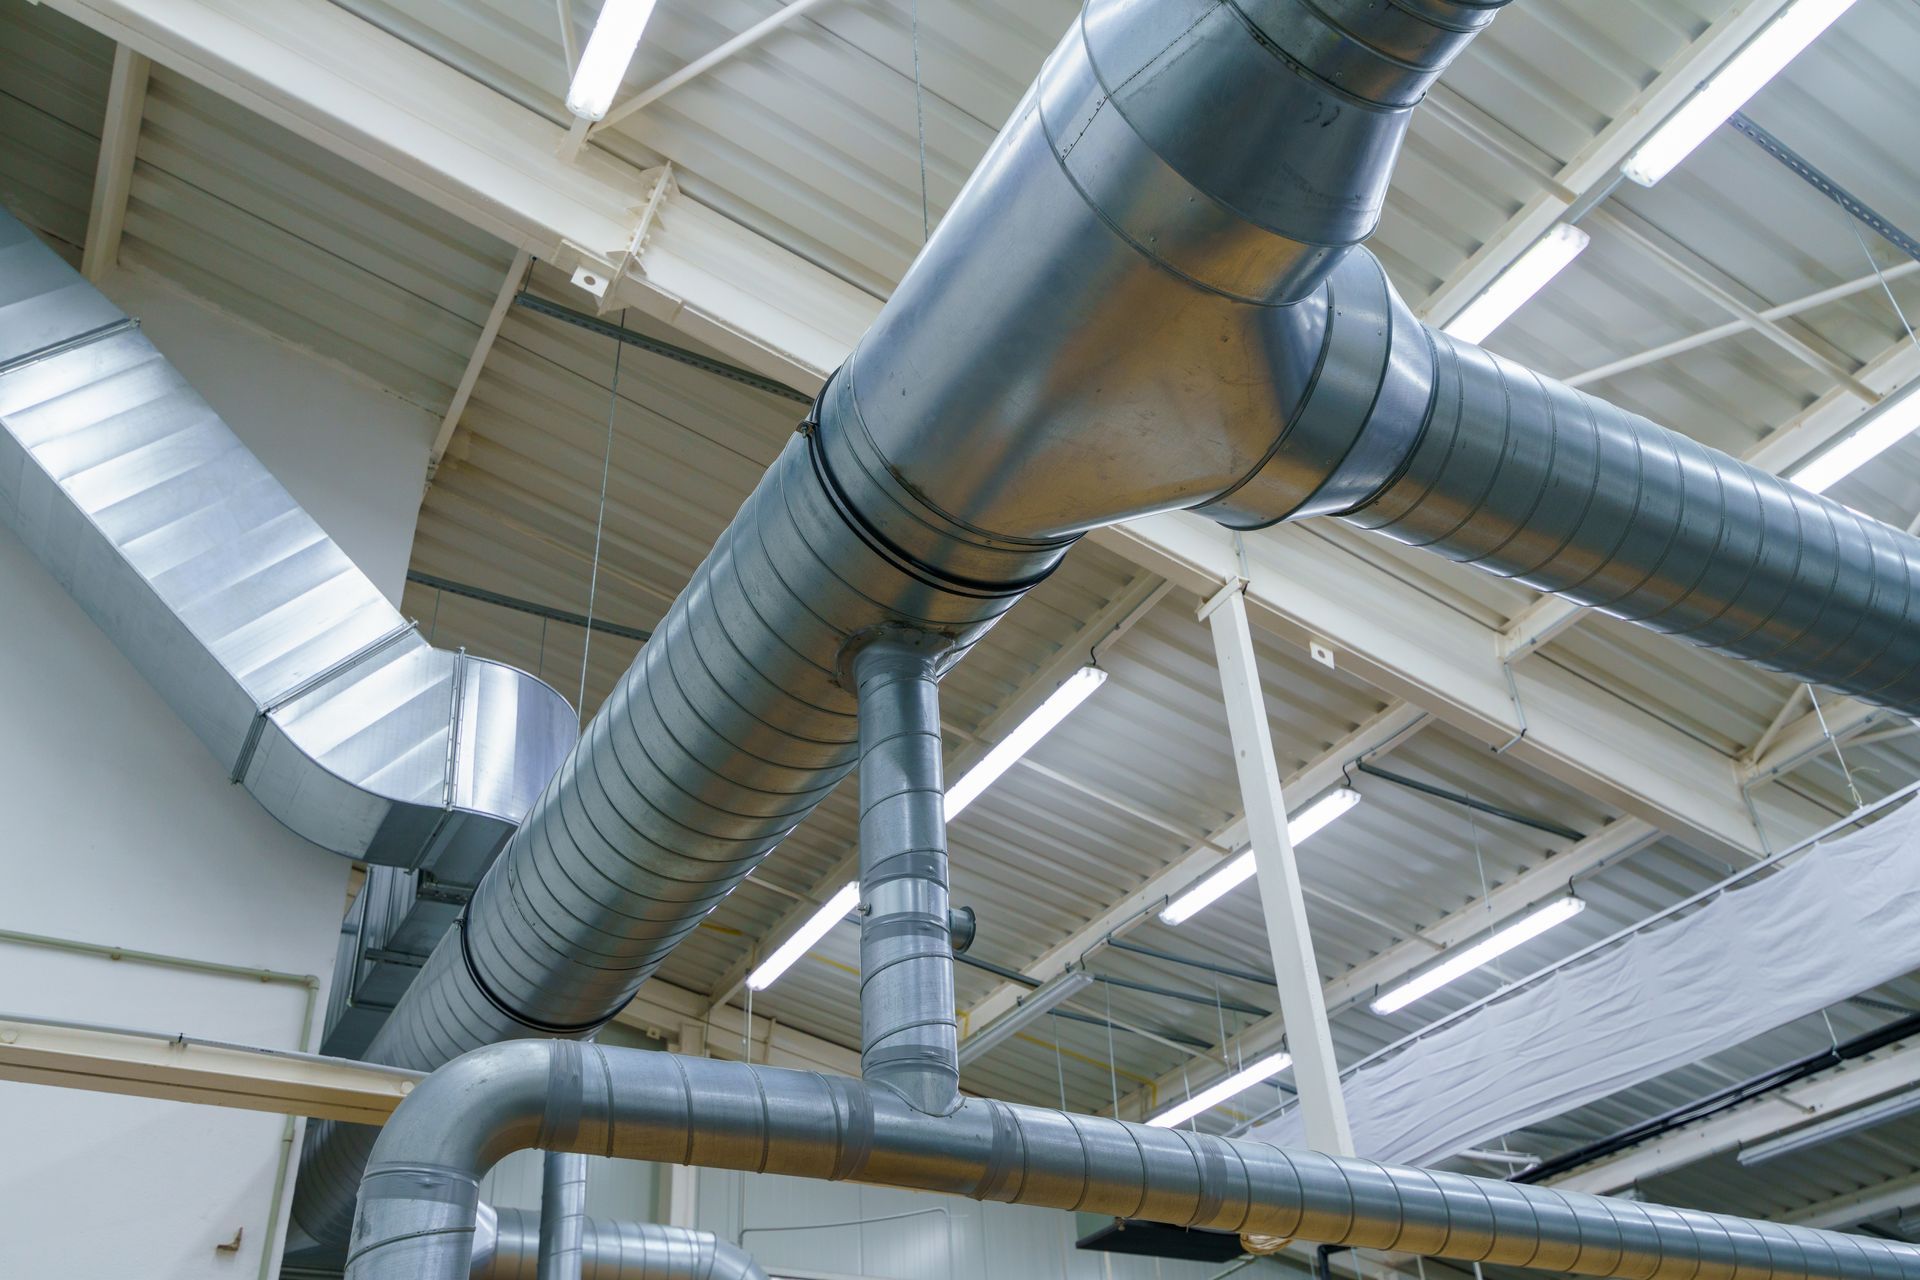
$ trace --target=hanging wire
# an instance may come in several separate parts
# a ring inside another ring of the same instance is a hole
[[[1874,255],[1861,232],[1857,220],[1848,214],[1846,221],[1855,238],[1910,340],[1916,347],[1920,349],[1920,334],[1917,334],[1893,291],[1880,263]]]
[[[1865,802],[1855,783],[1851,770],[1846,761],[1840,745],[1828,725],[1813,685],[1809,684],[1805,687],[1825,740],[1832,749],[1842,771],[1849,795],[1856,810],[1865,807]]]
[[[1061,1034],[1058,1013],[1054,1012],[1049,1015],[1053,1024],[1053,1044],[1060,1101],[1060,1108],[1064,1113],[1067,1109],[1067,1097],[1064,1079],[1064,1070],[1060,1039]]]
[[[611,458],[617,413],[621,358],[625,343],[616,341],[612,372],[610,398],[594,540],[582,657],[580,666],[577,716],[583,724],[587,680],[603,537]],[[625,328],[628,313],[622,308],[620,326]]]
[[[923,227],[923,242],[930,238],[930,208],[928,192],[924,115],[924,100],[921,70],[919,0],[911,0],[911,34],[919,172]]]
[[[536,679],[544,679],[544,655],[547,639],[549,620],[543,616],[541,620],[541,631],[537,658]]]
[[[1120,1117],[1120,1111],[1117,1078],[1117,1067],[1115,1055],[1111,1004],[1112,1000],[1112,984],[1103,984],[1105,991],[1107,1034],[1109,1057],[1110,1084],[1113,1100],[1113,1116],[1117,1121]]]
[[[1220,990],[1219,975],[1215,973],[1212,977],[1213,994],[1215,999],[1219,1041],[1223,1048],[1229,1043],[1224,1022],[1224,1011]]]
[[[1467,815],[1481,890],[1481,900],[1486,903],[1490,920],[1498,921],[1484,864],[1484,858],[1476,816],[1468,809]],[[1507,981],[1507,975],[1503,967],[1496,961],[1491,961],[1487,965],[1503,982]]]
[[[435,593],[434,607],[430,622],[428,641],[429,645],[432,645],[437,634],[437,624],[443,593],[440,589],[436,588]]]

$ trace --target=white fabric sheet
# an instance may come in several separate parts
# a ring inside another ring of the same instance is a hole
[[[1346,1076],[1344,1088],[1357,1150],[1362,1155],[1397,1163],[1428,1164],[1487,1140],[1610,1095],[1920,968],[1920,802],[1911,802],[1878,823],[1820,844],[1783,869],[1728,891],[1690,914],[1664,922],[1481,1008]],[[1284,1145],[1301,1144],[1301,1121],[1296,1106],[1253,1131],[1253,1136]]]

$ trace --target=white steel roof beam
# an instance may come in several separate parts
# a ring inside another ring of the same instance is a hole
[[[125,221],[151,65],[149,59],[123,44],[115,49],[82,260],[82,273],[96,284],[116,264]]]
[[[1794,1211],[1780,1218],[1784,1223],[1820,1229],[1847,1229],[1873,1219],[1903,1212],[1920,1205],[1920,1172],[1828,1199]]]
[[[515,253],[479,334],[472,352],[432,443],[427,466],[427,480],[430,485],[450,445],[496,339],[530,266],[531,256],[524,248]]]
[[[1297,524],[1245,537],[1250,577],[1247,600],[1254,621],[1303,645],[1314,640],[1332,650],[1340,667],[1510,756],[1718,856],[1745,860],[1762,851],[1731,760],[1681,730],[1544,658],[1513,666],[1513,695],[1502,655],[1505,633],[1428,579],[1408,580],[1374,555],[1359,538]],[[1232,534],[1202,518],[1180,513],[1151,517],[1089,536],[1203,596],[1242,573]]]
[[[830,0],[792,0],[784,6],[695,60],[612,108],[604,118],[587,129],[586,137],[590,139],[729,59],[760,43],[767,37]]]
[[[1041,983],[1057,976],[1108,938],[1135,923],[1218,868],[1226,857],[1245,845],[1248,827],[1242,813],[1192,845],[1185,853],[1102,913],[1045,951],[1023,971]],[[1341,779],[1343,766],[1358,756],[1374,752],[1402,738],[1426,720],[1424,711],[1397,700],[1287,777],[1281,785],[1289,793],[1309,800]],[[983,1027],[1010,1010],[1026,987],[1006,982],[962,1013],[963,1031]]]
[[[1614,181],[1623,162],[1706,80],[1721,68],[1792,0],[1735,0],[1729,9],[1548,181],[1547,189],[1526,203],[1417,309],[1435,327],[1444,326],[1572,208]]]
[[[1265,930],[1283,1017],[1290,1028],[1288,1043],[1309,1148],[1338,1156],[1355,1154],[1295,853],[1288,830],[1288,813],[1274,753],[1255,648],[1242,592],[1229,585],[1201,609],[1211,631],[1255,865]]]
[[[1661,835],[1648,823],[1630,817],[1622,818],[1492,890],[1487,896],[1471,901],[1413,937],[1405,939],[1323,984],[1323,1000],[1330,1015],[1393,985],[1431,961],[1436,951],[1465,943],[1553,898],[1566,894],[1568,882],[1636,853]],[[1251,1061],[1281,1045],[1285,1019],[1276,1014],[1255,1022],[1212,1053],[1197,1055],[1187,1063],[1162,1075],[1154,1084],[1154,1096],[1165,1096],[1184,1085],[1201,1088],[1223,1073],[1220,1061]],[[1139,1105],[1131,1099],[1123,1102],[1123,1108]]]
[[[1712,278],[1677,247],[1663,243],[1653,228],[1628,209],[1617,213],[1598,207],[1587,215],[1585,223],[1604,227],[1658,265],[1662,271],[1727,312],[1801,362],[1833,379],[1839,386],[1867,405],[1877,404],[1882,395],[1865,384],[1837,350],[1820,339],[1806,340],[1746,303]]]
[[[51,0],[50,6],[542,260],[568,268],[614,264],[628,255],[651,185],[638,169],[595,150],[569,164],[555,150],[566,129],[326,0],[279,0],[269,5],[223,0]],[[877,313],[879,301],[674,190],[662,203],[612,304],[634,306],[710,344],[729,358],[805,391],[816,390]]]
[[[1550,1184],[1556,1188],[1604,1195],[1802,1125],[1920,1083],[1920,1042],[1909,1040],[1875,1057],[1845,1064],[1803,1082],[1686,1126],[1558,1178]]]

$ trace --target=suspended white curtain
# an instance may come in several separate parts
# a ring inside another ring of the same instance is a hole
[[[1357,1153],[1395,1163],[1426,1164],[1635,1085],[1920,968],[1920,801],[1914,801],[1872,826],[1822,842],[1783,869],[1725,891],[1707,904],[1526,985],[1345,1076],[1344,1087]],[[1303,1134],[1297,1106],[1252,1131],[1256,1138],[1299,1146]]]

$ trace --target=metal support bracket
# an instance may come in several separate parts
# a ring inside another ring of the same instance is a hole
[[[614,307],[620,284],[628,278],[644,273],[642,258],[662,205],[668,196],[679,191],[670,162],[641,175],[650,179],[649,195],[639,211],[639,216],[624,248],[615,256],[610,257],[597,250],[578,245],[570,241],[563,242],[564,259],[573,262],[572,283],[595,298],[597,314],[603,315]]]

